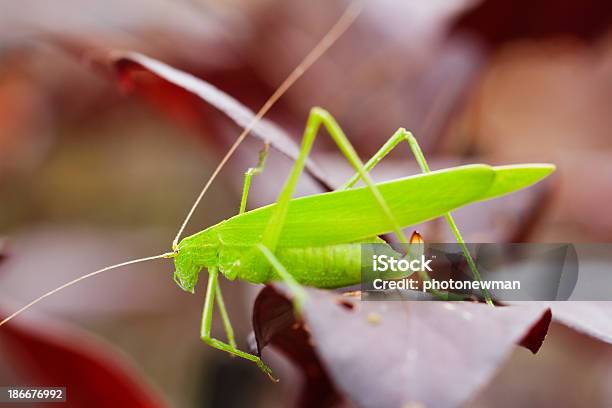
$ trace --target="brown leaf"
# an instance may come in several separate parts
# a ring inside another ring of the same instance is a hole
[[[291,302],[272,286],[265,286],[255,301],[253,315],[253,324],[257,346],[260,351],[269,344],[274,346],[297,365],[304,374],[305,383],[297,401],[298,407],[310,407],[314,406],[325,407],[335,406],[341,402],[343,398],[336,388],[323,367],[311,343],[310,335],[301,322],[296,320]]]
[[[330,292],[308,289],[309,297],[303,309],[304,326],[310,334],[310,341],[307,345],[314,349],[319,358],[310,361],[319,364],[340,391],[360,407],[397,407],[412,403],[440,407],[455,407],[465,402],[486,383],[508,356],[517,342],[535,352],[543,340],[550,321],[550,310],[545,306],[490,307],[483,304],[436,302],[357,302]],[[274,286],[262,290],[256,302],[253,316],[254,328],[261,348],[269,343],[275,345],[278,338],[283,338],[294,325],[292,309],[288,307],[284,289]],[[304,342],[282,351],[302,368],[304,358],[312,352],[305,349]],[[308,384],[314,377],[309,371],[303,370]]]

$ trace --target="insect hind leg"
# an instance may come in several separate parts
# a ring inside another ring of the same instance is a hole
[[[405,140],[408,141],[409,132],[402,128],[400,128],[394,133],[372,157],[368,160],[364,166],[364,171],[369,172],[400,143]],[[357,171],[339,190],[344,190],[352,187],[360,180],[360,175]]]
[[[276,205],[263,233],[262,242],[273,254],[277,246],[287,213],[289,204],[299,178],[304,169],[305,163],[320,128],[323,125],[342,153],[368,187],[401,242],[408,242],[398,223],[380,192],[369,176],[353,147],[340,127],[331,114],[321,108],[315,107],[311,109],[304,133],[298,157],[277,200]]]
[[[403,128],[399,128],[393,135],[365,165],[364,169],[369,172],[387,155],[400,143],[405,140],[409,145],[413,155],[423,173],[429,173],[430,169],[423,153],[415,137],[410,132]],[[444,216],[459,245],[475,279],[480,282],[482,281],[481,276],[460,232],[451,212],[447,212]],[[339,190],[351,188],[360,179],[360,174],[356,172]],[[491,296],[487,289],[483,288],[483,295],[485,300],[488,304],[493,305]]]
[[[274,255],[288,211],[288,207],[300,175],[304,171],[305,164],[315,139],[321,126],[324,126],[340,150],[365,183],[401,242],[407,242],[402,230],[376,185],[371,180],[353,147],[340,127],[331,114],[321,108],[313,107],[310,112],[305,129],[299,153],[286,182],[277,200],[273,211],[263,232],[260,250],[267,263],[271,265],[296,294],[301,292],[301,296],[306,296],[299,284],[279,263],[274,262]]]

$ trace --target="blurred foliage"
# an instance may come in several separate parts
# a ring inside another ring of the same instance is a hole
[[[340,1],[169,1],[67,1],[48,3],[25,0],[0,4],[0,228],[7,257],[0,270],[0,291],[3,313],[60,283],[113,262],[165,250],[202,184],[240,129],[212,108],[199,105],[192,116],[181,115],[175,99],[167,95],[157,105],[120,87],[116,78],[93,63],[110,50],[140,51],[207,80],[255,111],[333,23],[347,3]],[[400,125],[413,130],[435,166],[482,161],[495,164],[533,160],[555,162],[560,170],[551,184],[495,206],[468,209],[456,215],[469,240],[608,241],[612,235],[612,217],[605,207],[612,195],[611,140],[608,136],[612,95],[611,79],[610,5],[604,1],[462,1],[434,2],[378,0],[369,3],[359,20],[271,111],[269,117],[298,140],[310,107],[320,104],[334,113],[363,158],[373,153]],[[263,352],[284,379],[280,387],[264,381],[256,369],[202,346],[198,336],[202,288],[191,298],[173,286],[169,263],[138,266],[87,282],[39,306],[38,311],[83,327],[113,343],[143,370],[141,374],[175,406],[283,406],[296,402],[301,375],[271,349]],[[555,324],[537,361],[519,350],[473,401],[472,406],[544,404],[572,406],[578,396],[585,405],[605,406],[612,398],[603,392],[612,380],[609,346]],[[236,213],[243,170],[254,164],[259,143],[250,139],[212,189],[188,229],[190,233]],[[242,347],[246,348],[255,288],[234,282],[223,289]],[[255,180],[251,206],[269,202],[277,193],[290,163],[274,153],[264,174]],[[407,148],[392,155],[373,176],[382,179],[416,172]],[[316,147],[315,158],[334,179],[351,173],[325,141]],[[426,241],[451,239],[441,223],[430,223],[421,230]],[[0,383],[11,383],[25,373],[1,364]],[[317,187],[304,183],[299,194],[315,192]],[[70,332],[58,327],[55,336],[70,338]],[[2,343],[0,354],[16,351]]]

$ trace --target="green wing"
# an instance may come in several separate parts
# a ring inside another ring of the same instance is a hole
[[[520,164],[516,165],[497,166],[493,167],[495,174],[495,179],[484,196],[478,200],[482,201],[501,196],[534,184],[546,177],[555,170],[555,166],[550,164]]]
[[[418,175],[377,184],[381,192],[401,226],[413,225],[442,215],[466,204],[491,198],[517,190],[539,181],[554,170],[554,165],[532,165],[492,167],[485,165],[467,165]],[[290,203],[287,216],[278,246],[315,246],[356,241],[390,232],[392,227],[366,187],[331,192],[293,199]],[[216,234],[225,245],[249,245],[259,242],[274,205],[272,204],[235,216],[185,240],[197,239],[200,234]]]

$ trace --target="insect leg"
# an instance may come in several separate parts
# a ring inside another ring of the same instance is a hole
[[[213,347],[239,357],[255,362],[259,368],[263,371],[273,380],[271,369],[264,364],[260,357],[239,350],[234,346],[213,338],[211,336],[211,331],[213,310],[218,284],[218,270],[215,268],[209,268],[209,277],[207,291],[205,298],[203,311],[200,337],[204,342]]]
[[[376,185],[371,180],[353,147],[336,121],[328,112],[315,106],[310,111],[298,156],[286,182],[277,200],[276,205],[264,230],[261,243],[264,248],[263,254],[266,259],[288,285],[293,292],[297,301],[306,296],[304,291],[279,262],[273,262],[276,258],[270,258],[276,249],[287,214],[288,206],[299,178],[304,169],[305,163],[321,125],[325,127],[330,135],[341,151],[368,187],[401,242],[408,242],[402,230]],[[264,251],[268,250],[269,254]]]
[[[326,111],[315,106],[310,112],[298,157],[279,196],[274,210],[263,233],[262,242],[273,254],[276,248],[287,212],[289,203],[300,175],[303,171],[306,159],[310,152],[315,138],[321,125],[325,127],[336,144],[367,186],[387,218],[400,241],[406,244],[407,240],[389,207],[377,187],[370,178],[357,154],[342,130],[333,117]]]
[[[394,134],[365,165],[364,169],[369,172],[391,151],[403,140],[407,141],[414,156],[420,168],[423,173],[429,173],[430,169],[422,151],[416,139],[411,133],[401,127]],[[470,253],[450,211],[445,217],[459,245],[475,279],[481,282],[481,277],[476,265]],[[350,188],[358,181],[360,177],[359,173],[355,173],[340,189]],[[493,304],[490,294],[486,289],[482,289],[485,300],[488,304]]]
[[[221,291],[221,288],[219,284],[217,284],[215,295],[216,295],[216,300],[222,320],[225,331],[227,336],[228,342],[232,347],[236,348],[236,344],[235,340],[234,331],[226,309],[225,305]]]
[[[398,129],[385,143],[368,161],[364,166],[364,171],[369,172],[402,141],[407,140],[406,134],[409,133],[402,129]],[[338,190],[344,190],[352,187],[359,181],[360,177],[360,173],[356,173]]]
[[[401,242],[407,243],[407,240],[389,207],[375,184],[371,180],[353,147],[336,121],[328,112],[317,107],[311,109],[304,133],[300,151],[287,180],[277,200],[276,205],[264,230],[260,249],[267,261],[276,271],[294,293],[294,300],[297,307],[306,295],[299,284],[273,255],[278,243],[287,213],[289,203],[297,183],[320,127],[324,126],[341,151],[365,183],[389,221],[394,231]]]
[[[263,244],[257,244],[256,246],[264,256],[268,262],[281,278],[293,294],[293,300],[294,308],[299,312],[306,298],[306,294],[303,288],[287,270],[273,253]]]
[[[477,267],[469,251],[453,217],[450,211],[444,215],[459,245],[475,279],[482,283],[482,279]],[[430,171],[429,167],[422,151],[415,137],[409,132],[407,132],[407,139],[413,154],[423,173],[429,173]],[[486,288],[482,288],[484,298],[487,304],[494,305],[490,294]]]
[[[258,174],[262,172],[264,168],[266,159],[269,151],[269,143],[266,142],[263,147],[259,154],[259,159],[256,167],[252,167],[247,170],[244,177],[243,191],[240,205],[239,214],[241,214],[245,211],[251,183],[253,176]]]

